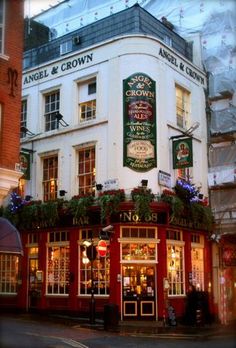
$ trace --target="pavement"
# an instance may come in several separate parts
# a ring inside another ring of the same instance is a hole
[[[114,332],[120,335],[135,336],[149,336],[163,338],[188,339],[200,339],[198,340],[206,339],[228,337],[236,337],[236,326],[235,322],[226,324],[214,323],[195,326],[191,326],[180,324],[173,326],[163,325],[163,321],[119,321],[115,323],[110,322],[106,323],[100,319],[95,320],[94,324],[90,324],[89,320],[85,318],[74,318],[62,316],[52,316],[63,322],[66,320],[68,324],[69,324],[76,328],[86,328],[94,330]]]
[[[126,336],[131,336],[168,338],[192,340],[203,340],[228,337],[234,337],[236,342],[236,322],[229,323],[224,325],[216,322],[209,324],[194,326],[190,326],[179,323],[175,326],[163,325],[163,321],[120,321],[112,319],[113,320],[105,320],[96,318],[93,324],[91,324],[88,318],[82,318],[56,314],[23,313],[17,315],[20,317],[29,320],[43,321],[47,320],[74,328],[85,328],[100,331],[108,331],[115,334]]]

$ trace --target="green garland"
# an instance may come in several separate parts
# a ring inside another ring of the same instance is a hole
[[[153,194],[151,189],[148,189],[144,187],[136,187],[138,188],[134,188],[131,192],[131,196],[134,203],[135,208],[135,212],[139,217],[142,221],[143,220],[151,215],[151,211],[150,204],[154,199],[154,194]]]

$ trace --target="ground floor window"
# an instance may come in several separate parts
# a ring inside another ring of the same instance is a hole
[[[3,294],[16,294],[17,292],[17,284],[19,268],[19,257],[15,255],[7,254],[0,254],[0,293]]]
[[[47,276],[47,294],[69,294],[69,246],[67,245],[62,246],[58,245],[56,246],[48,246],[48,253]]]
[[[172,243],[171,242],[167,244],[167,267],[169,286],[169,295],[173,296],[176,295],[184,295],[185,293],[184,272],[184,255],[183,246],[178,244]]]
[[[110,285],[110,263],[109,242],[107,242],[107,253],[104,257],[100,257],[97,252],[96,248],[99,240],[98,238],[99,234],[98,231],[92,231],[88,229],[80,230],[80,241],[81,239],[80,248],[80,263],[79,267],[80,271],[79,282],[79,293],[82,295],[87,295],[91,294],[91,290],[94,290],[94,295],[109,295]],[[85,241],[88,242],[86,247]],[[93,248],[92,254],[91,252],[91,248]]]
[[[81,263],[80,284],[80,294],[91,294],[92,286],[92,276],[93,278],[94,294],[101,295],[109,295],[110,273],[110,261],[109,257],[102,258],[96,257],[95,261],[90,261],[84,265],[82,261]]]
[[[121,245],[121,255],[122,260],[126,262],[137,261],[143,260],[144,261],[156,261],[157,257],[157,249],[156,244],[159,242],[157,238],[157,230],[156,228],[122,227],[121,230],[121,237],[120,241]]]
[[[196,288],[197,290],[204,291],[204,267],[203,252],[203,248],[199,247],[192,247],[191,250],[192,271],[192,283]]]

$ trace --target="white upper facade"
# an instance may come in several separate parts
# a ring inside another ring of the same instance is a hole
[[[56,154],[58,158],[58,175],[57,182],[58,190],[65,190],[68,199],[79,193],[78,160],[78,150],[84,147],[95,146],[95,183],[100,183],[104,185],[107,180],[115,181],[115,186],[125,190],[129,194],[131,189],[140,185],[142,179],[148,180],[148,186],[156,194],[160,194],[165,186],[159,185],[158,178],[159,170],[171,175],[170,186],[173,187],[178,176],[178,171],[173,169],[172,156],[172,136],[177,136],[197,122],[201,125],[193,133],[193,166],[189,171],[191,180],[207,197],[207,134],[204,90],[206,86],[206,77],[202,71],[157,39],[147,36],[134,34],[122,36],[85,49],[77,53],[66,55],[57,60],[28,70],[23,75],[23,100],[27,100],[27,128],[36,135],[22,138],[22,148],[32,150],[31,179],[26,182],[25,194],[29,194],[35,199],[43,199],[43,159]],[[141,73],[149,76],[156,83],[156,141],[157,167],[145,172],[138,172],[127,167],[123,166],[124,135],[123,122],[123,80],[136,73]],[[54,91],[59,91],[59,111],[68,126],[61,126],[57,129],[45,131],[45,95]],[[190,104],[188,117],[184,128],[178,126],[176,119],[176,84],[188,92]],[[94,95],[96,102],[96,117],[81,121],[80,110],[80,104],[90,99],[84,86],[96,81],[96,91]]]

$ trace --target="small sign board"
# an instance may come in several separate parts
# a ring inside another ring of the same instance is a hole
[[[107,253],[107,244],[105,240],[101,240],[98,242],[97,251],[99,256],[101,257],[105,257]]]
[[[103,190],[114,190],[119,189],[119,184],[118,179],[109,179],[105,181],[104,180],[103,186]]]
[[[162,185],[166,187],[171,188],[171,176],[170,174],[163,171],[159,170],[158,175],[158,181],[159,185]]]
[[[194,166],[193,165],[193,159],[192,142],[192,138],[184,138],[186,139],[174,140],[173,143],[173,169],[185,168]]]

